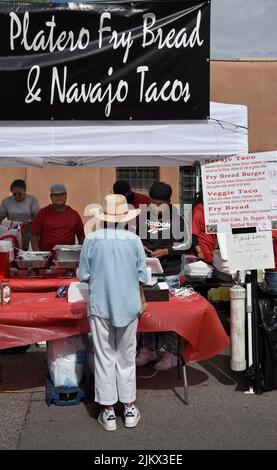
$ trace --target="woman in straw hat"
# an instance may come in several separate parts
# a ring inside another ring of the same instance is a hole
[[[88,315],[93,337],[95,352],[95,400],[103,406],[98,418],[99,423],[107,430],[111,431],[116,430],[116,418],[113,405],[119,400],[125,404],[124,414],[126,427],[135,427],[139,422],[140,414],[134,403],[136,398],[136,336],[138,317],[141,312],[140,285],[147,282],[147,275],[144,249],[138,236],[124,229],[127,222],[133,219],[140,213],[139,209],[130,210],[125,197],[121,195],[108,194],[104,199],[102,206],[102,211],[94,216],[103,223],[104,227],[87,235],[81,253],[79,267],[77,273],[79,280],[89,282],[90,290]]]

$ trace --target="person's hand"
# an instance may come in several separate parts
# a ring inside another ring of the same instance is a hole
[[[166,256],[168,256],[169,252],[170,251],[166,248],[162,248],[164,249],[158,249],[152,252],[152,257],[158,258],[162,258]]]
[[[203,250],[199,250],[197,253],[197,257],[202,260],[204,259],[204,255],[202,251]]]
[[[25,219],[27,220],[23,220],[21,223],[25,226],[26,226],[30,225],[32,221],[29,219]]]
[[[145,312],[148,306],[148,303],[144,302],[143,304],[142,302],[141,309],[141,314]]]
[[[152,251],[145,246],[144,245],[144,250],[147,256],[151,257],[153,253]]]

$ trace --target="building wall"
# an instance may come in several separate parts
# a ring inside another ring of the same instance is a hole
[[[6,197],[10,195],[10,191],[9,190],[11,182],[16,179],[21,179],[26,180],[26,175],[27,169],[25,168],[0,168],[0,200],[1,202],[4,197]]]
[[[49,189],[52,184],[61,182],[65,184],[68,192],[68,204],[78,211],[84,221],[84,210],[87,205],[93,203],[101,203],[104,195],[112,191],[112,186],[114,181],[115,169],[89,168],[72,168],[46,168],[42,169],[34,168],[28,168],[26,182],[30,193],[38,196],[41,206],[47,205],[50,201],[49,196]]]
[[[277,116],[277,61],[243,61],[233,62],[213,61],[211,65],[211,100],[215,101],[238,104],[244,104],[248,106],[249,125],[249,148],[251,152],[277,150],[277,134],[276,130]],[[87,204],[101,202],[105,194],[112,191],[112,186],[116,176],[115,168],[58,168],[28,168],[0,169],[0,199],[9,195],[9,187],[12,180],[16,178],[26,179],[28,192],[37,196],[42,207],[49,203],[49,188],[51,184],[59,182],[66,184],[68,191],[68,203],[80,213],[85,221],[84,210]],[[179,203],[179,167],[160,167],[160,180],[165,181],[172,185],[173,191],[172,202]]]
[[[268,151],[277,150],[277,134],[276,130],[277,122],[277,60],[273,61],[249,61],[243,61],[231,62],[215,61],[211,63],[211,100],[235,104],[244,104],[248,106],[249,130],[249,152],[255,152]]]

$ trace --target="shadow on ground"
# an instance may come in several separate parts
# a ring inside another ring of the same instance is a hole
[[[1,374],[0,387],[0,391],[6,390],[8,391],[19,390],[30,390],[45,387],[46,381],[46,377],[48,370],[45,350],[36,350],[34,345],[34,350],[30,350],[25,354],[20,353],[9,355],[1,355],[0,358]]]

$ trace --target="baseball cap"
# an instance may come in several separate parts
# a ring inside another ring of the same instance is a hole
[[[50,194],[56,194],[67,193],[66,188],[64,184],[55,184],[51,186],[50,190]]]

